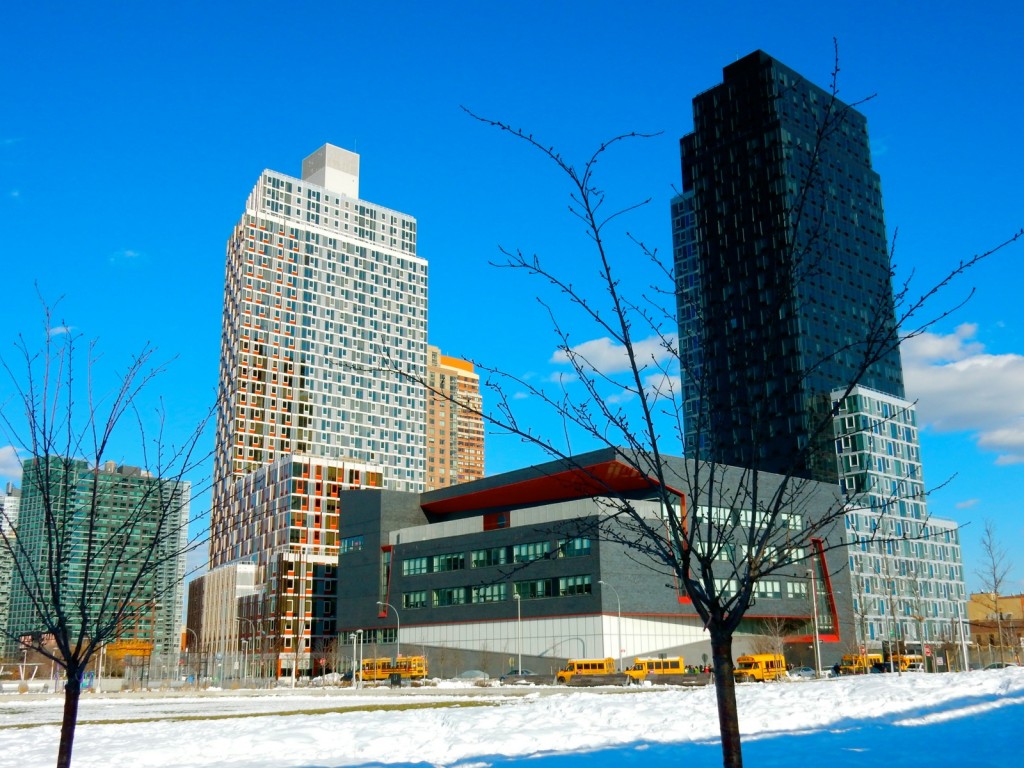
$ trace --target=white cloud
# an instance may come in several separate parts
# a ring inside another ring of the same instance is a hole
[[[644,386],[649,395],[669,396],[669,385],[678,387],[678,382],[671,379],[654,366],[672,358],[673,354],[664,348],[666,341],[675,346],[675,335],[664,337],[654,336],[633,343],[634,351],[638,365],[643,368],[651,365],[651,370],[645,371]],[[618,344],[607,336],[582,343],[572,348],[572,352],[582,358],[578,363],[586,370],[592,370],[608,376],[629,371],[629,360],[624,346]],[[611,406],[627,403],[635,399],[635,393],[627,389],[616,388],[603,399]],[[575,374],[556,371],[549,375],[548,380],[563,385],[568,384],[579,379]],[[549,361],[556,364],[568,364],[570,355],[560,349],[554,353]]]
[[[581,357],[595,370],[607,374],[613,374],[628,370],[629,362],[625,347],[606,337],[585,342],[572,348],[573,352]],[[672,356],[664,347],[662,337],[653,336],[646,339],[634,342],[634,353],[638,362],[642,366],[653,361],[663,362]],[[568,355],[560,349],[552,355],[550,362],[557,363],[568,363]],[[674,345],[674,336],[669,338]]]
[[[972,508],[976,506],[980,503],[980,500],[976,498],[972,498],[956,503],[955,506],[958,509],[967,509]]]
[[[4,477],[8,478],[17,485],[20,485],[20,480],[22,471],[16,448],[9,445],[0,447],[0,477]]]
[[[944,335],[925,333],[905,341],[901,349],[905,364],[909,361],[919,361],[931,365],[942,363],[960,361],[983,352],[984,346],[979,342],[973,340],[978,328],[977,324],[965,324],[958,325],[952,334]]]
[[[555,371],[548,376],[548,381],[555,384],[564,385],[574,382],[579,379],[574,373]]]
[[[141,252],[130,249],[121,249],[110,256],[109,261],[111,263],[121,263],[134,260],[142,256]]]
[[[995,461],[996,466],[1009,466],[1024,463],[1024,455],[1020,454],[1001,454]]]
[[[985,352],[983,344],[975,339],[977,325],[964,324],[948,335],[927,333],[905,341],[902,347],[905,380],[908,396],[918,400],[917,410],[921,424],[938,432],[972,432],[980,448],[998,453],[995,464],[1006,465],[1024,462],[1024,400],[1019,396],[1024,389],[1024,356],[1017,354],[990,354]]]
[[[610,395],[604,398],[605,402],[610,405],[618,405],[631,402],[635,397],[632,391],[624,389],[616,393]]]
[[[680,391],[680,382],[678,377],[664,374],[660,372],[647,377],[645,381],[645,388],[650,395],[668,399],[678,398]]]

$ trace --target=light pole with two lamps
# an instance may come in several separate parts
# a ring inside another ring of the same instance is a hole
[[[818,607],[816,593],[816,583],[814,567],[814,559],[812,555],[811,562],[812,567],[807,570],[807,573],[810,578],[810,594],[812,605],[813,625],[814,639],[813,643],[815,667],[815,678],[820,677],[821,662],[820,657],[818,616]]]
[[[195,645],[199,647],[199,641],[197,633],[192,629],[186,626],[185,628],[186,636],[186,654],[187,662],[192,670],[195,680],[195,685],[198,686],[199,682],[199,674],[198,665],[194,663],[194,659],[192,657],[192,653],[189,652],[188,637],[189,632],[195,640]]]
[[[242,670],[243,680],[248,679],[248,648],[253,648],[253,654],[255,657],[255,650],[256,630],[255,623],[250,619],[243,617],[236,617],[236,623],[247,622],[250,627],[250,638],[252,642],[246,642],[246,638],[241,640],[243,652],[243,668]]]
[[[398,611],[394,606],[388,603],[380,601],[377,601],[377,606],[383,609],[385,609],[389,608],[395,612],[396,618],[396,664],[400,656],[400,620]],[[387,611],[383,610],[383,617],[386,617]]]
[[[362,639],[363,631],[359,629],[349,635],[353,647],[352,680],[352,689],[361,688],[362,678]]]
[[[356,638],[355,632],[349,634],[349,638],[352,644],[352,688],[355,689],[357,680],[357,661]]]
[[[521,597],[519,593],[514,591],[513,596],[517,609],[517,674],[523,675],[522,660],[522,643],[521,620]]]

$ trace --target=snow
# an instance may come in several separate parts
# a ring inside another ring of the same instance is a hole
[[[633,688],[571,689],[541,686],[483,687],[454,682],[433,687],[352,691],[348,689],[212,692],[201,695],[129,694],[83,695],[73,761],[76,768],[95,766],[244,766],[248,768],[299,768],[410,764],[477,768],[540,756],[553,768],[569,758],[597,766],[642,762],[645,768],[686,762],[696,767],[721,765],[714,688]],[[833,766],[875,766],[880,761],[922,761],[930,767],[1013,764],[1019,725],[1024,723],[1024,667],[970,673],[882,675],[739,686],[737,692],[746,763],[759,766],[791,766],[795,755],[826,755]],[[63,698],[57,695],[0,695],[0,766],[43,766],[54,763]]]

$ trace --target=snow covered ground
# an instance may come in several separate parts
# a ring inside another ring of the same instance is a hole
[[[78,768],[97,766],[243,766],[247,768],[311,768],[371,765],[428,765],[478,768],[540,757],[550,768],[583,762],[588,766],[720,766],[713,688],[646,689],[484,688],[453,684],[430,688],[366,691],[283,691],[259,694],[222,693],[202,696],[83,696],[73,763]],[[957,674],[872,675],[831,680],[742,685],[737,689],[747,766],[792,766],[794,760],[827,759],[832,768],[912,764],[934,768],[1014,764],[1024,718],[1024,667]],[[55,761],[62,697],[0,696],[0,766],[46,766]],[[388,709],[397,705],[417,705],[412,709]]]

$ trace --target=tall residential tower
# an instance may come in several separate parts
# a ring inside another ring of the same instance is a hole
[[[913,405],[905,399],[879,177],[872,169],[865,116],[759,50],[724,68],[723,82],[693,99],[694,130],[681,139],[683,190],[672,202],[675,271],[683,377],[686,453],[692,458],[835,483],[842,495],[857,646],[892,649],[894,642],[924,650],[964,615],[965,591],[956,523],[928,517]]]
[[[11,483],[7,483],[5,492],[0,493],[0,635],[6,629],[11,585],[13,574],[12,546],[6,546],[4,542],[14,543],[14,539],[20,502],[20,490]]]
[[[723,83],[693,98],[694,131],[681,139],[683,192],[672,202],[674,250],[683,363],[687,455],[768,471],[835,481],[836,473],[830,433],[806,451],[814,424],[827,423],[833,389],[854,382],[901,398],[904,393],[899,352],[893,351],[861,371],[865,339],[894,332],[892,289],[879,179],[871,165],[865,117],[759,50],[724,68]]]
[[[484,478],[484,425],[479,377],[471,363],[457,358],[443,355],[437,347],[429,346],[428,351],[427,443],[427,470],[426,491]]]
[[[69,631],[90,636],[92,626],[110,624],[122,609],[115,636],[106,638],[113,654],[119,645],[129,645],[153,658],[178,659],[191,487],[189,482],[158,478],[143,469],[107,463],[95,468],[82,460],[46,455],[25,461],[16,533],[18,541],[15,554],[24,577],[12,580],[7,632],[13,637],[43,633],[56,622],[55,607],[63,611]],[[65,553],[58,567],[52,559],[56,551]],[[55,604],[52,595],[62,596]]]
[[[313,651],[334,640],[337,572],[341,491],[384,488],[417,493],[424,489],[426,462],[427,263],[417,255],[415,218],[359,199],[359,155],[326,144],[303,161],[301,179],[268,170],[262,173],[227,244],[209,572],[191,587],[204,609],[189,612],[200,653],[208,660],[247,647],[259,672],[295,678],[313,672]],[[215,670],[223,678],[235,674],[232,664]]]
[[[426,375],[427,262],[417,255],[415,218],[359,199],[359,155],[327,144],[302,161],[302,179],[269,170],[262,173],[248,199],[244,213],[228,242],[222,332],[211,543],[212,567],[251,556],[258,546],[230,506],[233,481],[288,454],[382,465],[384,488],[422,492],[425,478],[425,390],[421,383]]]

